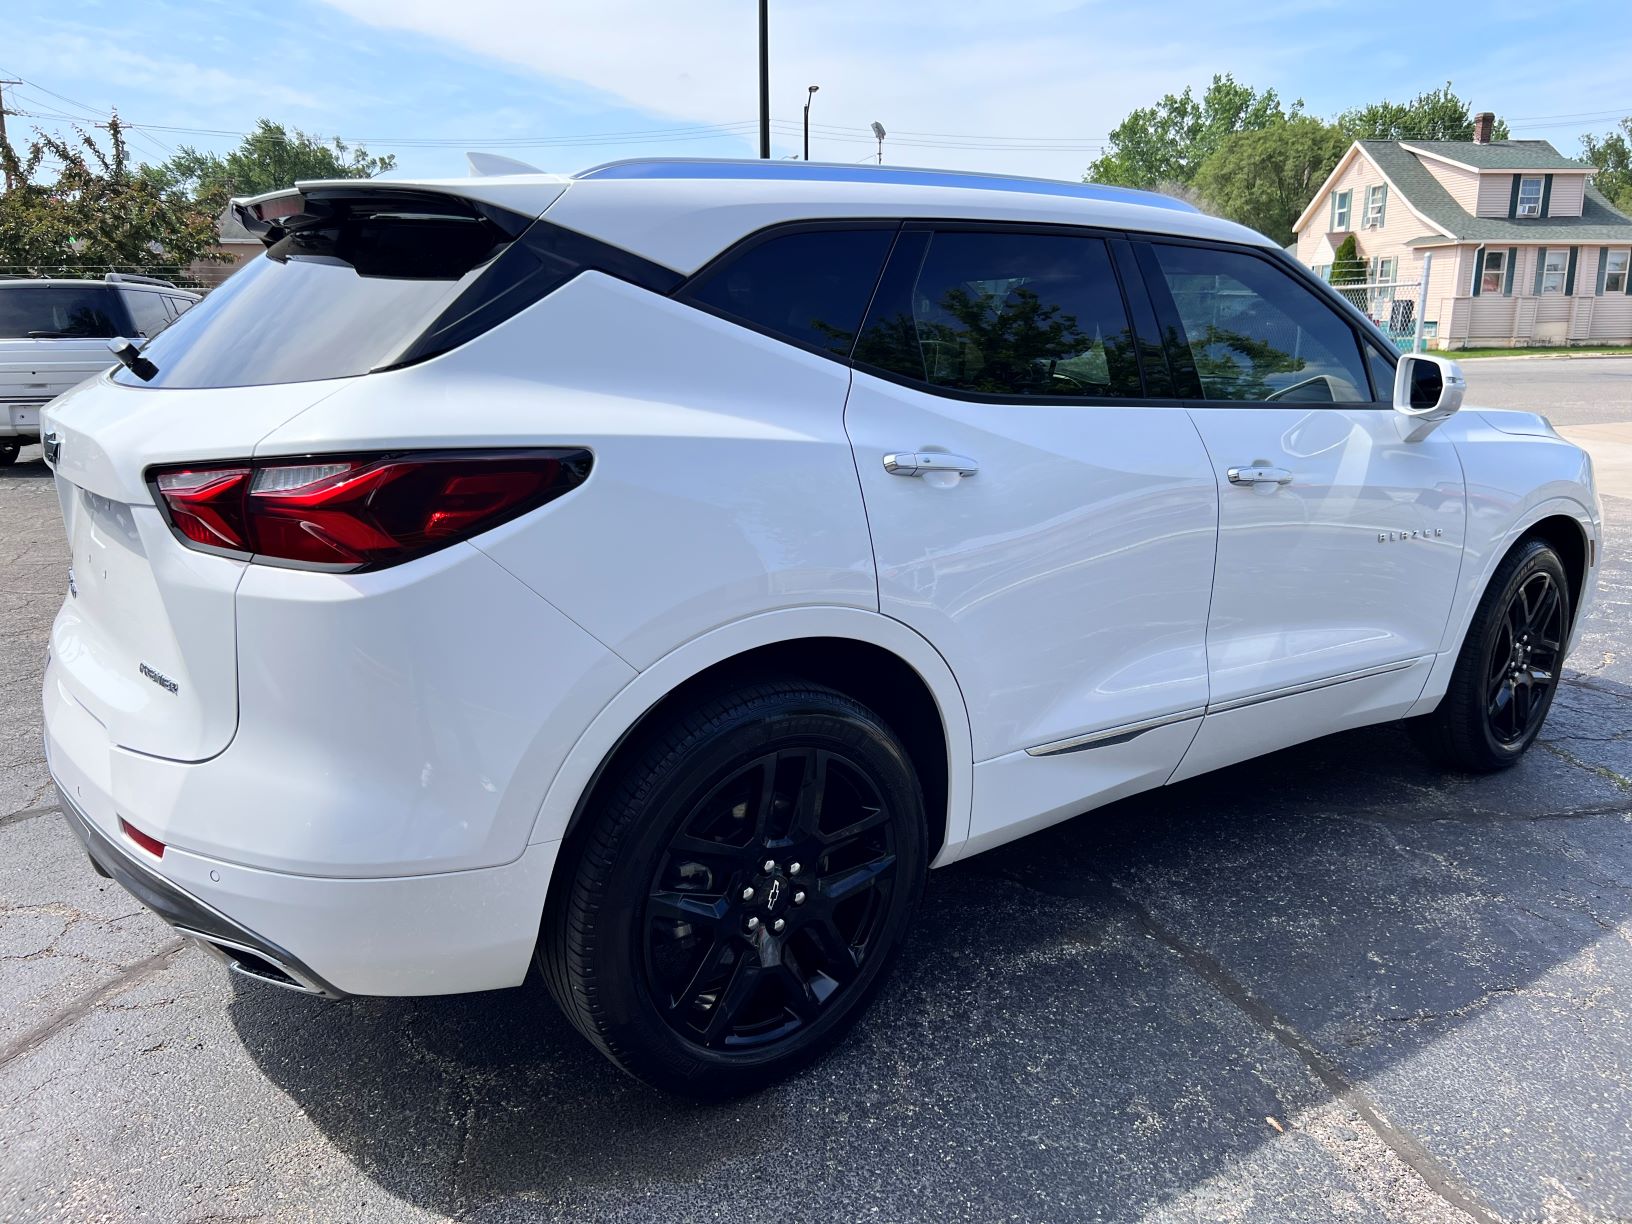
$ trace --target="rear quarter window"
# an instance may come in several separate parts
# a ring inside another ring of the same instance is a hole
[[[682,293],[682,299],[782,338],[839,356],[848,356],[897,227],[887,226],[801,230],[770,236],[726,255],[701,273]]]

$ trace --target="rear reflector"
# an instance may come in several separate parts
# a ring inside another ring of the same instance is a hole
[[[266,564],[344,572],[393,565],[469,537],[536,508],[577,487],[587,477],[593,460],[583,449],[532,449],[311,457],[228,462],[154,469],[148,475],[156,500],[177,537],[191,548]]]
[[[122,832],[137,845],[155,857],[162,858],[166,849],[165,844],[133,827],[121,817],[119,823]]]

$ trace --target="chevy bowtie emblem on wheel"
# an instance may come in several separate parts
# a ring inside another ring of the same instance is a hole
[[[780,880],[774,880],[767,891],[765,899],[765,904],[768,909],[774,909],[779,899],[782,885]]]

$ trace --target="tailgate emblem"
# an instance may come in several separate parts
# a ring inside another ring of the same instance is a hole
[[[143,662],[139,664],[139,672],[147,678],[173,694],[177,693],[179,689],[177,682]]]

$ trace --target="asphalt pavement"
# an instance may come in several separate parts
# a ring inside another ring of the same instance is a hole
[[[54,804],[39,749],[38,690],[47,626],[61,599],[65,562],[53,490],[34,448],[0,482],[0,949],[0,1219],[945,1220],[1608,1221],[1632,1215],[1632,485],[1611,493],[1601,595],[1541,743],[1516,770],[1488,779],[1438,773],[1398,725],[1332,737],[1102,810],[933,875],[900,973],[849,1043],[812,1071],[757,1097],[713,1107],[655,1096],[602,1062],[555,1013],[542,987],[442,999],[320,1002],[233,978],[90,869]],[[1469,362],[1471,401],[1545,410],[1564,426],[1632,422],[1632,361]]]

